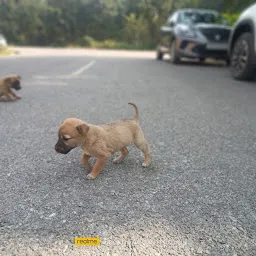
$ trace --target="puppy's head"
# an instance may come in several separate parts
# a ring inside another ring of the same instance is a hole
[[[69,118],[64,121],[61,125],[59,129],[58,136],[59,138],[55,146],[55,149],[57,153],[66,154],[70,152],[73,149],[77,147],[82,146],[85,142],[85,137],[88,131],[89,131],[89,127],[86,123],[79,119],[73,118]]]
[[[10,84],[10,87],[16,90],[20,90],[21,88],[20,82],[21,78],[19,75],[11,75],[6,77],[5,76],[4,82],[8,84],[9,86]]]

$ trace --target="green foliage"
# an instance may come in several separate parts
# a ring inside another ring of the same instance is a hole
[[[92,37],[85,35],[87,36],[81,37],[83,38],[79,41],[79,45],[87,47],[95,47],[95,41]]]
[[[0,46],[0,56],[6,56],[10,55],[15,54],[15,52],[7,47],[4,47]]]
[[[246,8],[252,4],[255,3],[255,0],[223,0],[222,11],[225,11],[229,13],[234,13],[243,11]]]
[[[224,16],[232,25],[237,18],[239,12],[252,3],[254,0],[191,0],[82,0],[10,0],[8,1],[0,1],[0,32],[4,34],[10,43],[22,45],[57,46],[78,45],[86,47],[109,48],[123,48],[128,49],[132,47],[137,49],[146,48],[144,49],[153,48],[158,39],[160,26],[165,23],[168,16],[177,8],[196,7],[201,8],[213,8],[225,13]]]
[[[235,13],[239,13],[241,12],[247,7],[256,2],[254,1],[256,0],[213,0],[215,1],[209,0],[197,0],[197,6],[203,8],[208,8],[215,9],[221,12]]]
[[[132,13],[126,17],[124,29],[124,37],[128,43],[129,43],[138,47],[145,45],[150,41],[150,37],[148,24],[145,21],[141,15],[138,17],[133,13]]]
[[[146,49],[144,50],[151,49],[153,48],[149,45],[136,44],[108,39],[102,41],[98,41],[89,36],[84,36],[82,41],[77,42],[79,43],[74,44],[70,44],[69,47],[71,47],[76,48],[74,47],[84,46],[88,48],[107,49],[125,49],[129,50],[134,49],[141,50]]]
[[[230,25],[234,25],[237,20],[239,17],[239,13],[232,13],[234,14],[228,13],[223,13],[222,16],[227,20]]]

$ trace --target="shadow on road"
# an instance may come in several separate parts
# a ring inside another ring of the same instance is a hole
[[[217,68],[217,69],[221,68],[227,70],[230,74],[229,66],[227,66],[225,62],[221,61],[211,60],[206,60],[205,62],[201,62],[196,60],[183,59],[180,63],[176,64],[171,64],[169,58],[167,58],[162,61],[162,62],[166,64],[170,64],[178,68],[179,67],[183,67],[202,68]],[[256,72],[253,80],[251,81],[238,81],[241,82],[243,84],[254,84],[256,81]],[[232,79],[233,79],[231,76],[229,77]]]

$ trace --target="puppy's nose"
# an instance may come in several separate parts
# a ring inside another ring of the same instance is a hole
[[[60,152],[58,151],[60,151],[58,146],[56,144],[54,148],[57,154],[58,153],[59,155]]]

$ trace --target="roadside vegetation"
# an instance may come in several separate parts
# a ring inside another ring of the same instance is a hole
[[[14,51],[11,49],[7,47],[1,47],[0,45],[0,56],[6,56],[14,54],[16,54],[15,51]]]
[[[158,35],[159,27],[163,24],[170,13],[179,8],[195,7],[200,8],[211,8],[220,11],[231,24],[235,22],[239,14],[243,9],[255,1],[253,0],[178,0],[89,0],[7,0],[9,1],[0,0],[0,32],[4,34],[9,43],[16,45],[45,46],[53,46],[60,47],[64,46],[79,47],[117,49],[153,49],[158,39]]]

